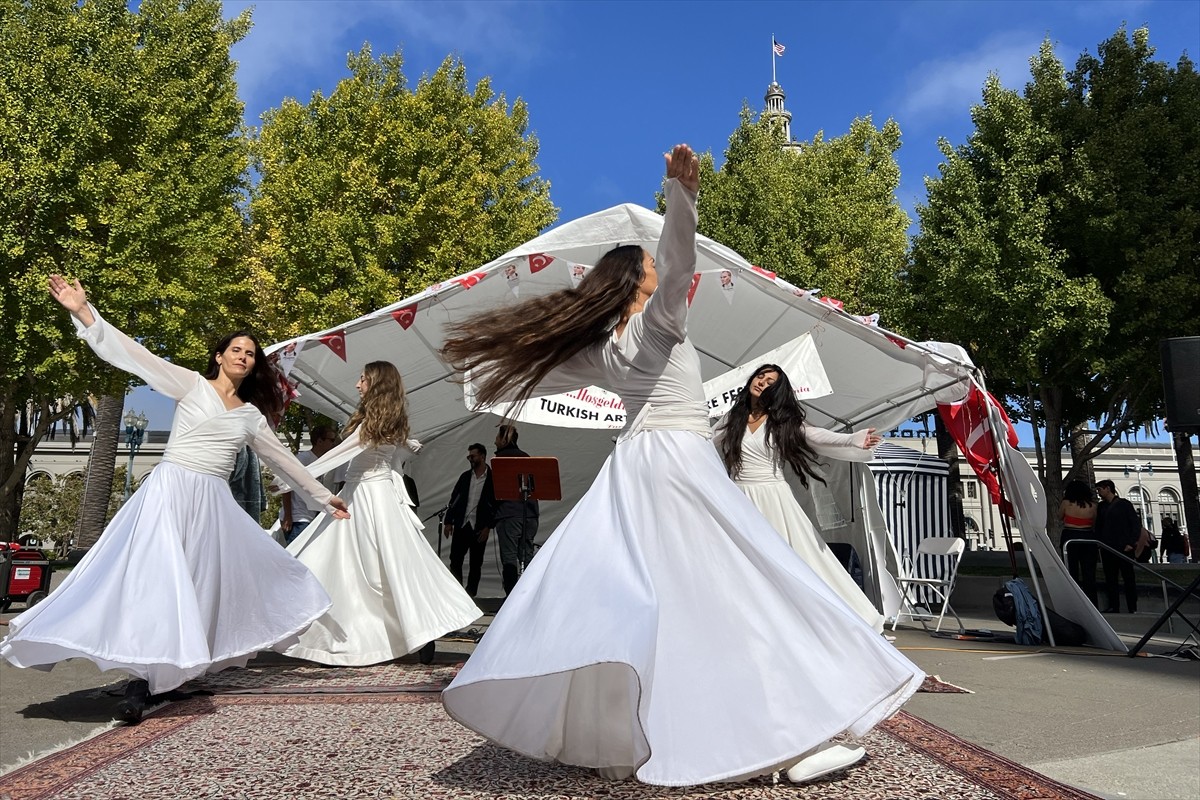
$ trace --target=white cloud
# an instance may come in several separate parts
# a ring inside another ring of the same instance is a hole
[[[923,128],[933,122],[951,116],[962,116],[968,108],[980,102],[983,86],[989,73],[996,73],[1005,86],[1020,90],[1030,78],[1029,60],[1039,51],[1044,33],[1010,32],[991,37],[974,50],[948,58],[926,61],[917,65],[906,77],[903,93],[896,106],[906,127]]]
[[[375,54],[404,51],[407,63],[409,50],[418,46],[471,57],[469,63],[474,73],[486,75],[488,65],[497,61],[522,64],[532,62],[542,55],[537,39],[545,15],[541,4],[521,4],[494,0],[490,2],[376,2],[325,0],[261,0],[256,3],[243,0],[225,3],[227,18],[251,7],[253,26],[248,36],[233,49],[232,57],[239,63],[237,78],[250,123],[262,109],[278,105],[285,95],[304,100],[317,88],[328,94],[346,73],[345,57],[369,41]],[[410,81],[415,82],[419,76],[407,71]]]

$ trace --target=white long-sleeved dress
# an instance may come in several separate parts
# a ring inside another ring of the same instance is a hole
[[[167,691],[201,674],[244,664],[260,650],[287,647],[331,602],[314,575],[281,549],[236,503],[227,481],[238,451],[247,443],[276,473],[286,476],[301,494],[324,506],[332,497],[281,444],[258,409],[248,403],[230,410],[204,376],[156,357],[97,315],[91,327],[75,323],[81,337],[107,362],[136,375],[178,403],[163,460],[118,512],[90,551],[46,600],[13,619],[0,646],[0,655],[16,666],[47,669],[68,658],[86,658],[104,670],[119,669],[148,681],[152,694]]]
[[[658,252],[659,289],[620,334],[573,357],[539,386],[539,395],[596,383],[619,392],[633,421],[591,487],[539,551],[467,663],[442,696],[450,716],[500,745],[536,758],[630,773],[647,784],[686,785],[746,778],[793,764],[800,755],[845,730],[860,735],[897,710],[922,681],[923,673],[859,618],[789,547],[728,477],[711,444],[697,353],[686,337],[687,296],[695,261],[695,197],[673,179],[666,186],[668,208]]]
[[[768,441],[766,427],[765,423],[756,430],[746,429],[742,442],[742,465],[735,482],[798,555],[868,624],[877,631],[883,631],[884,618],[838,560],[797,501],[783,473],[784,468]],[[870,461],[874,452],[863,447],[867,434],[866,430],[844,435],[813,426],[805,425],[805,433],[809,444],[818,455],[848,461]],[[716,428],[719,438],[723,421]]]
[[[310,474],[319,475],[348,463],[346,482],[339,494],[346,502],[351,516],[343,521],[322,513],[286,548],[316,575],[333,600],[331,608],[300,636],[299,642],[287,650],[286,655],[332,665],[367,665],[391,660],[412,652],[446,633],[467,626],[483,614],[431,548],[421,533],[423,526],[409,504],[402,477],[404,464],[413,452],[407,447],[393,445],[361,446],[357,431],[308,467]]]

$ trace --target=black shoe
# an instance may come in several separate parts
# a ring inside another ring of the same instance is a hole
[[[424,665],[430,664],[433,662],[436,649],[436,639],[425,644],[419,651],[419,662]]]
[[[140,679],[133,679],[127,684],[124,697],[116,706],[116,718],[132,725],[140,722],[150,697],[148,682]]]

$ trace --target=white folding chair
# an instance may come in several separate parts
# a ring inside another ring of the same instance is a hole
[[[915,596],[910,596],[910,590],[926,589],[942,602],[935,632],[939,632],[945,615],[948,610],[958,622],[960,631],[964,630],[963,623],[949,602],[956,581],[958,566],[965,548],[965,541],[957,537],[930,537],[921,541],[913,558],[914,567],[921,562],[921,556],[946,558],[945,577],[937,578],[912,577],[912,568],[908,577],[898,579],[897,583],[902,599],[902,604],[892,624],[892,631],[896,630],[901,614],[920,622],[924,629],[929,630],[926,621],[932,614],[922,614],[915,609],[918,604]]]

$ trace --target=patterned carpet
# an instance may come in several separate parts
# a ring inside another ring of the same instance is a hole
[[[165,706],[136,726],[117,728],[0,777],[0,797],[6,800],[156,798],[520,798],[535,800],[742,798],[831,798],[835,800],[893,800],[897,798],[1016,800],[1091,798],[964,741],[903,712],[864,738],[869,758],[852,770],[801,787],[764,779],[738,784],[673,789],[602,780],[590,771],[533,761],[496,747],[451,721],[442,710],[436,688],[449,680],[458,665],[389,664],[370,668],[275,667],[230,671],[188,685],[185,689],[212,692]]]

